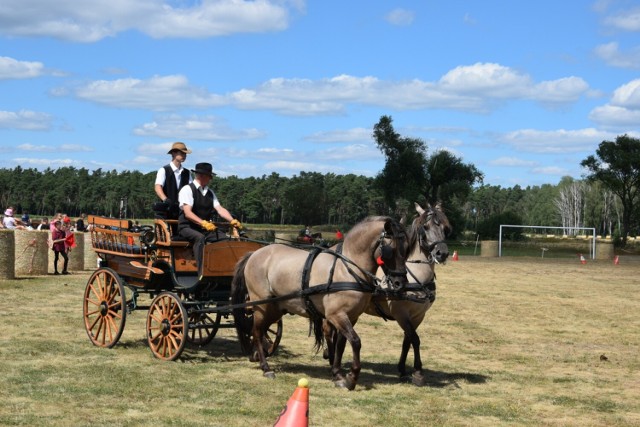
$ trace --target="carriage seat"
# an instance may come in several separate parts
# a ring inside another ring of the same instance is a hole
[[[173,231],[177,229],[178,220],[155,219],[154,223],[156,236],[157,238],[156,245],[168,247],[189,247],[191,244],[176,232]]]

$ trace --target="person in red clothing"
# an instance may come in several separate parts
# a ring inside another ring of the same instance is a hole
[[[67,270],[69,257],[67,253],[66,238],[67,237],[66,233],[60,220],[54,222],[55,228],[52,233],[52,249],[55,255],[54,260],[54,274],[56,275],[60,274],[58,270],[58,263],[60,254],[64,260],[62,274],[65,275],[69,274]]]

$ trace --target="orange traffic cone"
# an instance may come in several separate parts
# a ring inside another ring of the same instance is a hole
[[[454,261],[458,261],[458,259],[459,259],[457,250],[455,250],[452,256],[452,260]]]
[[[614,258],[614,265],[619,265],[619,256],[616,255]]]
[[[586,260],[582,254],[579,254],[581,264],[586,264]]]
[[[309,409],[309,394],[308,381],[305,377],[298,381],[298,386],[275,422],[274,427],[308,427]]]

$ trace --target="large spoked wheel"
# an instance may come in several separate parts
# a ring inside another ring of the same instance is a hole
[[[89,279],[84,293],[83,310],[83,315],[86,332],[92,343],[96,346],[110,348],[114,346],[120,338],[124,329],[126,318],[126,303],[124,287],[121,279],[116,272],[108,268],[100,268],[93,273]]]
[[[189,314],[189,330],[187,336],[187,340],[189,344],[197,346],[204,346],[210,343],[218,332],[221,321],[222,313],[215,313],[214,317],[208,313],[201,313],[195,312]]]
[[[269,327],[264,337],[263,347],[266,351],[266,355],[270,356],[274,354],[278,347],[282,337],[283,327],[283,322],[281,318],[280,320]],[[243,329],[250,332],[244,333],[238,333],[238,337],[241,347],[246,354],[250,354],[253,350],[253,339],[250,331],[252,330],[253,322],[253,309],[250,307],[244,310],[244,318],[240,319],[234,319],[234,321],[242,321],[247,326]]]
[[[146,326],[147,338],[150,348],[155,357],[163,360],[172,361],[179,357],[184,349],[187,340],[188,322],[187,312],[179,299],[175,294],[168,292],[164,292],[155,297],[149,309]]]

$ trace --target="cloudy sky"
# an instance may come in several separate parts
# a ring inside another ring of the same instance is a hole
[[[381,115],[390,115],[399,134],[424,140],[430,153],[447,149],[485,173],[485,183],[500,186],[557,184],[563,175],[581,178],[580,161],[594,153],[599,143],[625,133],[640,138],[640,4],[637,0],[517,1],[491,0],[476,1],[266,0],[3,0],[0,4],[0,167],[47,168],[70,166],[90,169],[155,171],[170,159],[166,152],[173,141],[184,141],[193,152],[186,161],[189,168],[201,161],[210,161],[221,176],[260,176],[274,172],[287,177],[305,171],[373,176],[382,169],[385,160],[370,136]]]

